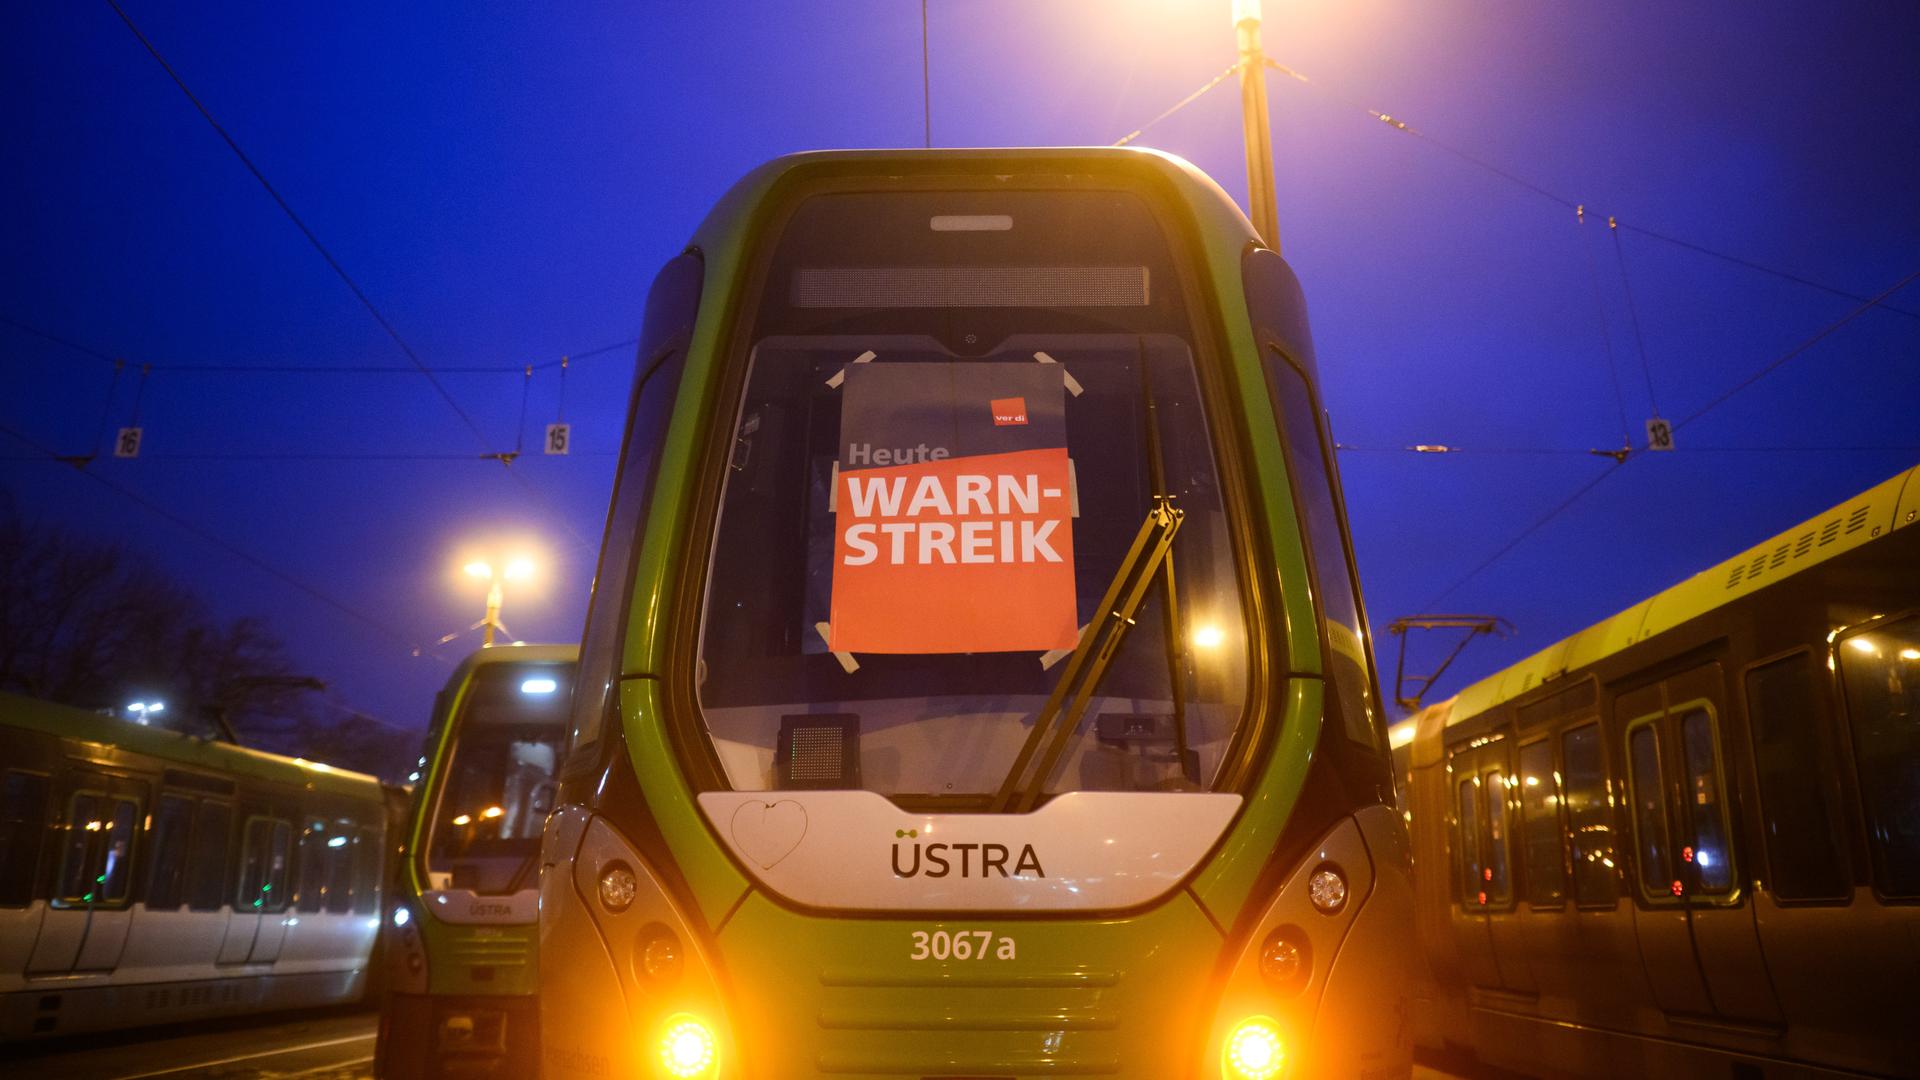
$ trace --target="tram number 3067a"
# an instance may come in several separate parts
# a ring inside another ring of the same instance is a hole
[[[991,931],[982,929],[950,932],[946,930],[927,931],[917,930],[911,933],[912,947],[909,956],[910,960],[985,960],[991,957],[998,960],[1012,960],[1016,958],[1016,945],[1013,937],[997,936]]]

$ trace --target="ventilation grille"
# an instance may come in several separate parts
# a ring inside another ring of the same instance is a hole
[[[1835,542],[1843,535],[1850,535],[1865,528],[1871,511],[1871,504],[1861,504],[1842,517],[1837,516],[1822,524],[1817,531],[1809,530],[1790,542],[1782,542],[1770,552],[1763,551],[1755,555],[1750,562],[1737,562],[1730,568],[1724,588],[1730,590],[1746,582],[1750,583],[1765,574],[1776,571],[1808,556],[1818,547],[1824,547]]]
[[[901,267],[800,269],[794,273],[790,302],[797,308],[918,308],[1145,307],[1149,302],[1147,267]]]

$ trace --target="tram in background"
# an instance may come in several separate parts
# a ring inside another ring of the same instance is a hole
[[[552,805],[558,753],[565,736],[577,646],[512,646],[481,648],[460,664],[435,699],[385,931],[387,987],[376,1043],[375,1075],[410,1080],[448,1075],[517,1078],[535,1075],[538,1038],[534,961],[541,828]]]
[[[1535,1074],[1602,1076],[1920,1076],[1920,1027],[1914,1023],[1912,981],[1920,966],[1920,468],[1913,469],[1416,714],[1409,761],[1419,938],[1435,991],[1418,1010],[1421,1043],[1467,1048],[1483,1061]]]
[[[623,454],[589,613],[559,803],[545,833],[539,958],[544,1076],[937,1078],[1082,1074],[1263,1080],[1283,1074],[1408,1076],[1411,1047],[1402,979],[1412,900],[1375,685],[1298,282],[1214,183],[1179,159],[1134,149],[806,153],[764,165],[729,192],[650,290]]]
[[[356,1001],[368,986],[370,953],[378,933],[386,827],[385,793],[372,777],[17,696],[0,694],[0,1039],[15,1040]]]

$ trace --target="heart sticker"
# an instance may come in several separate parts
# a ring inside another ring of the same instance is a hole
[[[733,840],[740,853],[764,870],[769,869],[792,853],[799,845],[806,834],[808,823],[806,811],[799,802],[788,799],[772,803],[753,801],[742,803],[733,814],[730,825]]]

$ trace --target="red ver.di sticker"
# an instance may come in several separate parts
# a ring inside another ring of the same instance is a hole
[[[857,365],[846,368],[842,407],[829,641],[835,652],[912,654],[1053,650],[1072,647],[1077,639],[1069,467],[1065,435],[1063,374],[1057,365],[956,362]]]

